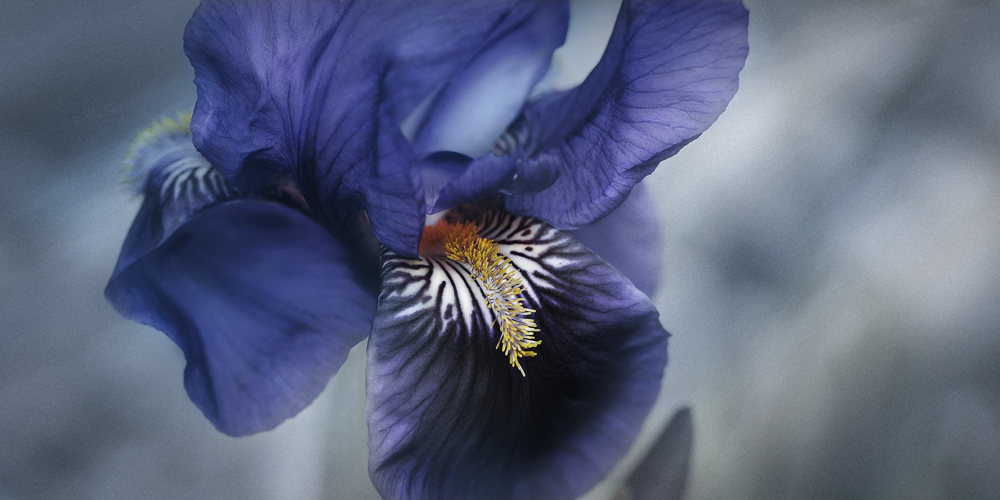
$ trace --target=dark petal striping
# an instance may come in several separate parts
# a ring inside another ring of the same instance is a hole
[[[498,333],[479,290],[465,266],[438,258],[407,259],[383,248],[382,288],[369,346],[368,389],[370,472],[377,489],[386,499],[507,499],[570,499],[583,494],[605,475],[626,451],[657,395],[666,359],[666,333],[659,324],[654,306],[631,283],[572,237],[534,219],[487,211],[480,221],[480,236],[496,241],[525,283],[525,305],[536,310],[533,317],[539,325],[537,357],[523,358],[524,378],[496,348]]]

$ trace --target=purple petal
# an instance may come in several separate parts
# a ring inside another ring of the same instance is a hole
[[[544,152],[559,158],[560,176],[550,188],[534,194],[513,194],[504,202],[509,211],[540,217],[561,228],[574,229],[594,221],[614,209],[638,182],[663,161],[707,129],[718,118],[737,90],[739,73],[747,55],[747,11],[738,0],[625,0],[613,33],[602,60],[579,88],[545,96],[526,108],[521,126],[529,132],[522,145],[529,154]]]
[[[374,312],[374,269],[364,266],[362,258],[301,212],[278,202],[250,198],[231,187],[194,151],[188,136],[186,148],[178,141],[155,158],[144,182],[145,200],[125,242],[118,263],[104,294],[121,315],[165,332],[183,351],[187,362],[183,381],[191,399],[220,431],[232,435],[244,435],[270,429],[302,410],[319,394],[342,363],[351,347],[367,336]]]
[[[324,229],[293,209],[271,202],[238,201],[219,205],[193,217],[156,248],[115,272],[106,289],[106,297],[121,315],[164,331],[184,352],[187,363],[183,381],[190,397],[217,429],[229,435],[245,435],[270,429],[308,406],[344,362],[350,348],[367,336],[374,308],[374,297],[351,268],[349,255]]]
[[[427,186],[429,212],[434,213],[494,194],[502,187],[509,184],[517,173],[518,166],[523,163],[523,155],[501,155],[487,154],[472,161],[463,155],[437,153],[428,158],[427,167],[423,167],[425,188]],[[428,182],[428,171],[441,171],[446,165],[451,166],[448,175],[439,175],[441,182],[435,185]],[[448,157],[452,158],[449,162]]]
[[[540,155],[532,160],[531,168],[526,168],[526,158],[523,150],[519,148],[513,151],[498,155],[489,153],[473,160],[459,153],[435,153],[421,163],[421,171],[427,198],[428,213],[434,213],[499,193],[521,193],[536,192],[551,186],[558,174],[555,158],[548,155]]]
[[[476,158],[488,152],[496,141],[520,113],[522,107],[535,85],[548,70],[553,51],[565,41],[569,15],[567,2],[546,1],[537,3],[525,2],[518,5],[496,30],[496,39],[492,40],[447,83],[435,100],[433,107],[428,112],[429,117],[416,136],[414,148],[419,156],[438,151],[454,151]]]
[[[666,360],[667,333],[660,326],[656,309],[630,282],[573,238],[535,219],[502,215],[496,212],[479,219],[481,235],[496,241],[526,285],[523,296],[539,329],[536,356],[520,360],[526,376],[510,365],[506,355],[497,349],[498,335],[478,284],[469,278],[469,267],[439,256],[410,260],[383,249],[382,289],[368,352],[368,417],[371,478],[385,499],[573,499],[592,488],[626,452],[657,396]]]
[[[257,0],[235,3],[218,0],[203,0],[185,31],[185,50],[194,67],[198,98],[192,125],[197,147],[236,187],[251,191],[292,176],[321,222],[338,232],[355,211],[366,209],[376,235],[384,244],[403,254],[415,255],[426,206],[417,160],[398,125],[425,100],[447,84],[457,74],[461,82],[473,81],[478,62],[494,60],[489,51],[514,27],[505,24],[519,2],[492,0],[333,2],[317,0]],[[465,103],[463,92],[448,90],[444,102]]]
[[[663,251],[662,231],[656,207],[645,184],[641,183],[636,185],[627,199],[607,216],[591,224],[570,232],[574,237],[632,281],[635,287],[651,298],[655,292],[660,279]]]

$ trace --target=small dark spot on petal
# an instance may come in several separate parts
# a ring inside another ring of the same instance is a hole
[[[446,309],[444,314],[443,317],[445,320],[449,320],[453,318],[453,305],[449,304]]]
[[[532,246],[529,246],[525,247],[525,249],[526,252],[531,252],[533,251],[533,247]]]

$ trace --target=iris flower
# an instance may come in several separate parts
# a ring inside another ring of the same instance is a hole
[[[161,122],[141,135],[126,162],[143,200],[105,293],[120,314],[165,332],[186,354],[184,383],[191,400],[220,431],[235,436],[268,430],[301,411],[320,393],[356,344],[368,337],[367,402],[371,480],[386,499],[463,498],[574,498],[592,488],[627,450],[657,396],[666,359],[666,334],[649,299],[658,269],[658,229],[640,179],[711,125],[732,98],[747,50],[745,8],[730,0],[624,1],[603,57],[583,82],[574,88],[545,92],[539,85],[569,27],[567,2],[480,0],[433,1],[203,0],[185,31],[185,49],[194,67],[198,98],[192,117]]]

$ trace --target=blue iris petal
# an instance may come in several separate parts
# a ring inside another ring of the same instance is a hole
[[[525,305],[535,310],[533,317],[538,326],[536,356],[521,359],[524,377],[497,348],[498,334],[476,284],[468,279],[469,268],[442,257],[410,260],[384,249],[380,300],[368,348],[368,402],[370,473],[376,488],[385,499],[573,499],[591,489],[626,452],[657,396],[667,357],[666,336],[652,303],[624,277],[573,238],[537,220],[493,214],[479,220],[482,236],[495,240],[525,281]]]
[[[508,195],[505,204],[509,211],[536,216],[565,229],[576,229],[606,215],[625,199],[632,188],[661,162],[703,132],[718,118],[737,90],[738,76],[747,55],[747,12],[740,2],[731,0],[624,0],[616,25],[601,62],[578,88],[541,97],[526,108],[519,128],[527,132],[521,144],[530,155],[543,151],[557,158],[559,175],[553,186],[540,192]]]
[[[268,199],[252,198],[228,185],[193,149],[189,136],[180,139],[146,171],[145,200],[125,242],[118,263],[104,295],[121,315],[163,331],[182,349],[188,362],[183,379],[189,396],[218,430],[231,435],[244,435],[270,429],[302,410],[320,393],[355,344],[367,336],[375,309],[374,280],[358,254],[297,209]]]
[[[627,199],[607,216],[591,224],[569,233],[632,281],[635,286],[646,295],[652,297],[659,283],[663,252],[662,232],[656,206],[646,185],[642,183],[636,185]]]
[[[414,148],[418,156],[438,151],[454,151],[473,157],[479,157],[491,150],[497,139],[517,117],[535,85],[548,70],[553,51],[563,43],[568,26],[568,3],[548,1],[536,3],[524,2],[518,5],[494,31],[496,38],[483,47],[441,90],[428,114],[428,118],[415,137]]]
[[[374,297],[354,277],[344,250],[318,225],[290,208],[270,202],[238,201],[220,205],[193,217],[158,247],[113,275],[105,295],[122,315],[165,332],[183,350],[188,363],[183,378],[189,396],[218,430],[231,435],[246,435],[273,428],[311,403],[346,359],[349,350],[367,336],[374,307]]]
[[[487,154],[474,160],[456,153],[436,153],[426,159],[422,168],[424,184],[427,189],[428,213],[434,213],[457,206],[468,201],[479,199],[497,192],[502,187],[508,185],[516,174],[518,165],[522,163],[523,156]],[[435,182],[429,180],[436,177],[439,181]]]
[[[354,211],[367,210],[376,236],[386,245],[405,255],[416,255],[426,202],[417,159],[399,125],[427,99],[441,93],[423,125],[429,146],[434,146],[440,131],[454,130],[453,112],[468,109],[469,98],[482,95],[474,84],[480,67],[490,62],[508,60],[501,50],[512,46],[518,55],[530,55],[530,74],[517,80],[518,88],[535,83],[541,54],[562,34],[547,32],[532,19],[553,19],[548,7],[535,9],[520,1],[481,0],[352,2],[257,0],[235,3],[216,0],[206,0],[198,7],[185,32],[185,50],[194,67],[198,98],[192,125],[197,147],[232,184],[250,192],[284,177],[293,177],[312,210],[323,223],[338,233]],[[519,112],[520,103],[510,111],[507,106],[518,91],[499,100],[499,111],[477,135],[505,126],[505,112]],[[531,33],[535,40],[526,44],[514,34]]]
[[[498,155],[488,153],[473,160],[458,153],[434,153],[421,163],[421,172],[426,192],[428,213],[434,213],[498,193],[527,193],[536,192],[551,186],[558,176],[558,167],[556,158],[550,155],[538,155],[529,162],[523,150],[519,148],[510,153]]]

